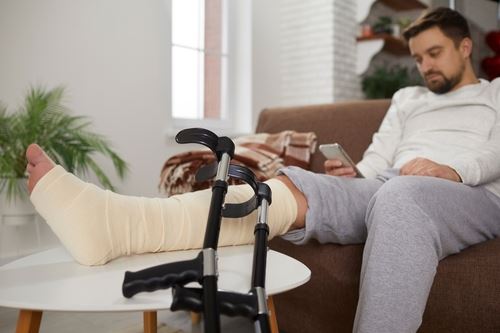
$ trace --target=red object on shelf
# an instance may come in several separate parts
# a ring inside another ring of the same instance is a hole
[[[491,49],[498,55],[500,55],[500,31],[490,31],[486,36],[486,42]]]
[[[495,78],[500,77],[500,31],[490,31],[486,36],[486,42],[488,45],[496,54],[495,56],[484,58],[481,63],[481,66],[488,76],[491,81]]]
[[[488,57],[482,60],[481,65],[483,69],[486,73],[488,76],[490,80],[492,80],[497,77],[500,77],[500,55],[497,55],[492,57]]]

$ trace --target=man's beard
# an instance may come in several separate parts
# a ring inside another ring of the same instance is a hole
[[[424,75],[424,80],[428,89],[433,92],[437,94],[443,94],[447,93],[453,89],[457,84],[459,84],[462,79],[465,70],[465,66],[461,66],[460,70],[454,75],[449,78],[446,77],[442,72],[438,71],[430,71]],[[442,77],[442,81],[434,81],[431,84],[426,78],[431,75],[439,75]]]

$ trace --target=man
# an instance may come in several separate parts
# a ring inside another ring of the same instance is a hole
[[[500,231],[500,80],[489,82],[477,79],[471,65],[472,42],[466,20],[454,10],[438,8],[415,22],[405,33],[412,54],[427,87],[415,87],[403,89],[396,93],[389,111],[358,167],[367,179],[352,178],[354,171],[335,160],[325,161],[326,175],[314,174],[294,167],[282,169],[282,175],[268,182],[273,192],[273,203],[269,213],[270,235],[280,235],[300,245],[315,237],[321,242],[332,242],[344,244],[366,242],[361,273],[359,302],[354,327],[354,332],[414,332],[418,329],[439,260],[471,245],[496,237]],[[201,247],[211,191],[201,191],[163,199],[148,199],[120,196],[83,182],[52,163],[38,146],[31,145],[27,152],[31,198],[35,206],[76,259],[85,264],[102,264],[120,255],[197,247]],[[223,220],[219,245],[251,243],[255,216],[238,221]],[[245,201],[252,191],[244,186],[234,186],[229,190],[227,201]]]

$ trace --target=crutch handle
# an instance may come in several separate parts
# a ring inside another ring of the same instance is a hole
[[[172,288],[173,300],[170,308],[172,311],[183,310],[190,311],[199,312],[203,311],[202,289],[188,288],[177,285]]]
[[[226,203],[222,211],[222,217],[236,218],[246,216],[255,210],[260,201],[258,200],[261,190],[260,188],[262,183],[258,182],[254,173],[246,167],[230,163],[228,173],[229,177],[241,180],[250,186],[254,190],[255,195],[245,202],[236,204]],[[195,178],[197,182],[202,182],[214,177],[217,171],[217,164],[214,160],[214,162],[204,166],[198,170]],[[270,191],[269,196],[270,198]]]
[[[203,274],[203,257],[201,252],[195,259],[159,265],[135,272],[126,271],[122,287],[122,292],[125,297],[129,298],[140,292],[149,292],[161,289],[166,289],[175,285],[183,285],[192,282],[201,281]]]
[[[270,206],[272,202],[272,195],[271,188],[265,183],[259,182],[258,185],[257,195],[259,199],[259,206],[261,203],[261,201],[265,199]]]
[[[251,186],[255,194],[259,193],[258,192],[258,182],[254,173],[248,168],[244,166],[233,164],[229,164],[228,176],[232,178],[238,179],[243,181],[247,184]],[[216,175],[217,169],[217,162],[213,162],[202,167],[198,170],[195,176],[195,181],[200,182],[205,181],[212,178]]]
[[[237,316],[243,316],[252,319],[256,318],[257,312],[257,297],[253,294],[245,294],[226,292],[219,292],[219,304],[221,313],[232,317]]]
[[[188,128],[178,132],[175,138],[176,142],[180,144],[191,143],[196,143],[201,144],[213,150],[217,147],[219,137],[214,133],[206,129],[200,128]]]
[[[232,158],[234,157],[234,151],[235,147],[233,141],[227,137],[219,137],[214,133],[206,129],[200,128],[189,128],[179,131],[175,138],[176,142],[181,144],[190,143],[197,143],[205,146],[212,150],[216,155],[219,162],[225,152]]]
[[[229,168],[229,172],[228,173],[230,177],[238,179],[243,181],[250,186],[253,190],[256,195],[258,191],[258,182],[254,173],[248,168],[244,166],[239,165],[231,164]]]
[[[255,195],[245,202],[236,204],[226,203],[222,212],[224,217],[229,217],[233,218],[242,217],[248,215],[257,208],[258,203],[258,199],[259,183],[256,178],[255,174],[248,168],[243,166],[231,164],[229,170],[229,176],[243,181],[251,187],[255,194]]]
[[[253,294],[247,294],[219,291],[217,293],[218,301],[218,305],[221,313],[230,316],[243,316],[252,319],[256,319],[258,312],[257,297]],[[171,311],[183,310],[199,312],[203,310],[203,291],[199,288],[188,288],[180,286],[174,286],[172,290],[173,294],[173,301],[171,305]]]

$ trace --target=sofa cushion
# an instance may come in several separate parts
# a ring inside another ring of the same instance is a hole
[[[263,132],[274,133],[290,129],[301,132],[315,132],[318,139],[318,144],[338,142],[343,146],[356,163],[361,160],[363,153],[371,142],[373,133],[377,131],[384,116],[390,104],[390,100],[372,100],[368,101],[344,102],[331,104],[297,107],[289,107],[266,109],[261,112],[255,132]],[[311,170],[317,172],[324,172],[323,164],[325,159],[318,150],[311,158]]]

